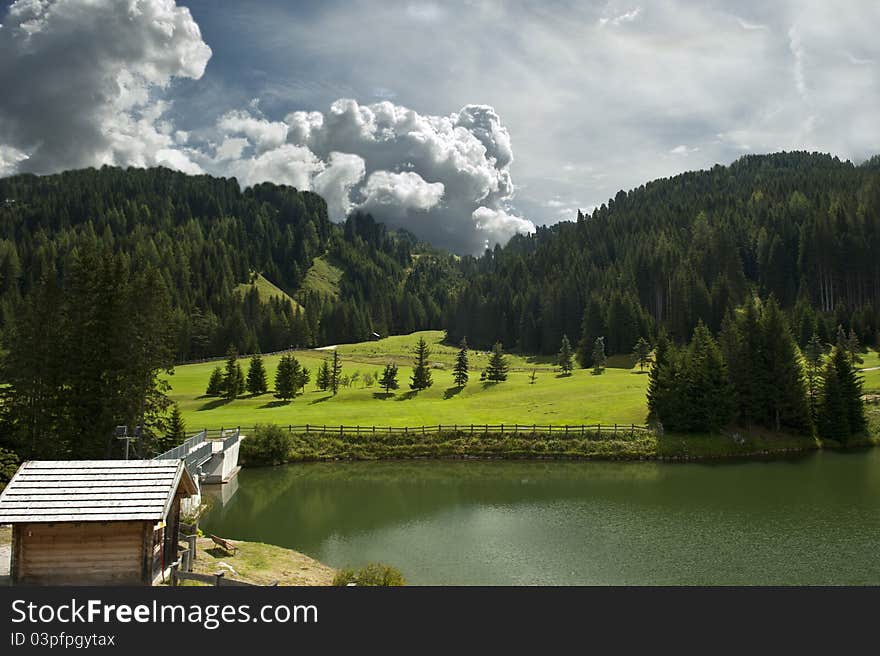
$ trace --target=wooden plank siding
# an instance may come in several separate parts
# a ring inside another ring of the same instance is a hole
[[[141,585],[145,583],[145,573],[141,556],[144,527],[151,522],[111,522],[22,523],[14,526],[17,556],[13,583],[26,585]]]

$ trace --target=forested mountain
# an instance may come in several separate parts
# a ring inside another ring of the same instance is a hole
[[[678,343],[687,340],[701,319],[716,333],[728,311],[742,304],[749,295],[774,296],[789,316],[797,340],[803,348],[815,330],[827,342],[833,341],[837,325],[853,328],[863,343],[876,343],[880,312],[880,167],[877,157],[858,167],[827,155],[796,152],[744,157],[730,165],[654,181],[628,192],[620,192],[590,215],[579,214],[577,221],[542,227],[533,235],[517,237],[478,258],[464,258],[460,264],[465,280],[443,314],[451,344],[466,336],[470,344],[487,349],[497,340],[527,352],[556,353],[563,334],[591,348],[596,337],[604,335],[608,353],[629,353],[640,336],[655,336],[662,327]]]
[[[135,271],[155,270],[169,293],[178,361],[222,354],[230,344],[243,352],[366,339],[372,330],[384,335],[437,326],[455,270],[452,256],[426,251],[407,232],[390,233],[368,215],[352,215],[343,226],[329,221],[324,200],[315,194],[266,183],[241,191],[237,180],[185,175],[162,168],[145,170],[104,167],[41,177],[25,175],[0,180],[0,330],[7,331],[21,304],[49,277],[55,278],[62,292],[79,253],[95,253],[104,258],[119,256],[125,265]],[[259,273],[298,301],[283,298],[261,299],[255,287],[245,292],[235,289],[255,273]],[[331,289],[308,285],[309,270],[318,264],[339,273],[338,285]],[[128,321],[150,321],[133,307]]]

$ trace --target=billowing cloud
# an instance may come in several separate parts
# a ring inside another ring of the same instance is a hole
[[[338,99],[326,113],[293,111],[282,122],[271,122],[243,109],[225,114],[217,121],[213,157],[193,149],[188,151],[205,170],[237,177],[244,186],[267,180],[316,191],[326,198],[331,218],[342,221],[354,208],[370,212],[379,220],[408,229],[424,239],[460,252],[477,253],[487,245],[505,241],[515,233],[534,231],[534,224],[509,209],[515,189],[509,172],[513,157],[510,135],[492,106],[469,105],[448,116],[425,115],[387,101],[363,106],[354,99]]]
[[[0,143],[26,156],[18,160],[18,170],[44,172],[105,163],[144,166],[165,162],[186,170],[197,169],[183,152],[174,152],[175,140],[160,119],[168,104],[154,102],[153,91],[164,89],[174,77],[201,78],[211,53],[188,9],[177,6],[173,0],[19,0],[11,5],[0,29],[0,127]]]

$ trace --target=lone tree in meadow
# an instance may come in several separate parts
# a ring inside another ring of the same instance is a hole
[[[385,391],[386,395],[390,394],[391,390],[396,390],[399,388],[398,377],[398,369],[395,363],[388,363],[386,366],[380,379],[380,385]]]
[[[306,385],[307,385],[311,378],[311,373],[309,369],[303,366],[299,371],[298,375],[296,379],[296,387],[304,393]]]
[[[460,345],[460,349],[457,355],[456,362],[453,371],[453,376],[454,382],[457,387],[462,387],[466,385],[469,378],[468,371],[469,365],[467,351],[467,345],[466,338],[463,338]]]
[[[319,368],[316,381],[318,388],[322,391],[326,391],[330,386],[330,377],[331,377],[329,364],[327,360],[324,360]]]
[[[561,347],[558,356],[558,363],[563,375],[571,375],[574,366],[573,361],[573,351],[567,335],[564,334],[562,338]]]
[[[332,364],[330,367],[330,371],[329,386],[333,394],[336,395],[338,391],[341,381],[342,365],[339,358],[338,350],[333,349]]]
[[[275,396],[283,400],[289,400],[295,397],[297,384],[296,377],[296,372],[295,359],[291,354],[286,354],[281,357],[276,371],[274,387],[275,387]]]
[[[430,354],[427,344],[423,337],[420,337],[415,353],[415,361],[410,386],[411,390],[420,391],[429,388],[433,383],[428,361]]]
[[[485,373],[486,380],[493,382],[501,382],[506,380],[509,368],[506,357],[503,352],[502,343],[497,341],[493,347]]]
[[[244,377],[240,366],[237,361],[238,355],[237,350],[231,345],[227,352],[227,359],[223,376],[223,396],[229,400],[233,400],[244,391]]]
[[[212,371],[207,388],[206,393],[207,396],[215,397],[223,395],[223,369],[220,367],[215,367]]]
[[[529,377],[529,383],[533,385],[536,381],[536,369],[533,369],[530,374]]]
[[[267,376],[263,361],[260,354],[254,354],[251,358],[247,375],[246,384],[247,391],[251,394],[255,396],[266,393],[268,387]]]
[[[651,347],[647,340],[643,337],[640,337],[636,343],[632,354],[635,358],[640,367],[640,371],[644,371],[644,367],[649,364],[651,359],[650,357]]]
[[[604,337],[597,337],[594,343],[592,355],[593,367],[592,371],[594,375],[599,375],[603,373],[607,362],[605,351]]]

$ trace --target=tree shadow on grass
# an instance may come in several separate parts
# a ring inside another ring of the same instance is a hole
[[[309,404],[312,405],[319,403],[325,402],[331,399],[334,396],[331,394],[311,401],[310,400]]]
[[[283,406],[291,404],[291,400],[275,399],[277,400],[270,401],[258,407],[258,409],[274,408]]]
[[[644,370],[633,371],[630,373],[638,375],[648,374],[650,370],[646,369]]]
[[[490,388],[498,385],[500,381],[481,381],[481,386],[483,390],[486,390]]]
[[[464,388],[463,386],[455,386],[446,389],[443,396],[444,400],[447,400],[453,398],[457,395],[461,393]]]
[[[372,395],[373,398],[379,400],[386,400],[394,396],[394,392],[374,392]]]
[[[198,408],[198,411],[207,411],[215,409],[223,406],[230,403],[230,400],[225,398],[218,398],[204,404]]]
[[[569,378],[573,375],[570,373],[560,373],[555,375],[555,378],[559,379],[568,378]]]
[[[410,400],[416,397],[419,391],[416,390],[412,390],[399,395],[393,400],[400,401],[405,401]]]

